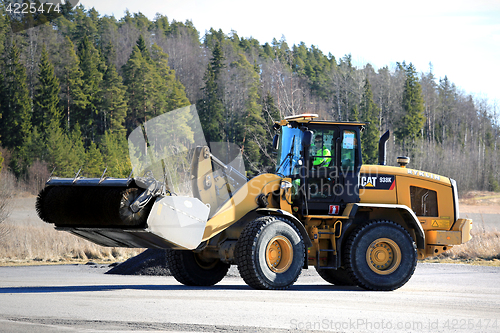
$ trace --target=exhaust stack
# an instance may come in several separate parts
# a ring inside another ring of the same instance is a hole
[[[381,137],[379,141],[379,165],[386,165],[386,144],[388,140],[390,135],[390,131],[388,129]]]

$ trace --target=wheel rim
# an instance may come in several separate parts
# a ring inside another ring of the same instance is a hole
[[[366,260],[370,269],[376,273],[381,275],[385,275],[389,274],[393,272],[399,267],[401,260],[401,251],[399,247],[393,240],[386,238],[379,238],[371,243],[367,250],[366,255]]]
[[[278,273],[282,273],[286,271],[290,266],[293,260],[293,248],[291,243],[289,239],[283,236],[276,236],[271,239],[267,246],[266,251],[266,261],[268,266],[273,272]]]

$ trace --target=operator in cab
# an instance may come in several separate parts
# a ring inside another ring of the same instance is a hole
[[[331,153],[329,149],[323,146],[323,135],[319,134],[315,136],[314,145],[314,149],[316,152],[312,155],[314,156],[313,161],[313,167],[328,167],[332,159],[331,157]]]

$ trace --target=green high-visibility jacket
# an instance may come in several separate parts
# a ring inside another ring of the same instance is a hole
[[[316,154],[316,156],[322,156],[320,157],[315,157],[313,161],[313,166],[325,167],[329,165],[332,159],[329,157],[324,157],[327,156],[331,156],[331,153],[329,149],[325,148],[322,149],[324,150],[318,150]]]

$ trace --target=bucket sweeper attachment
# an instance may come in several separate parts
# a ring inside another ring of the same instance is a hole
[[[389,131],[379,141],[380,165],[363,165],[360,143],[364,123],[317,120],[315,113],[287,117],[274,125],[276,135],[272,145],[277,151],[276,172],[257,175],[248,181],[245,176],[241,151],[227,142],[206,144],[195,107],[191,106],[166,113],[148,121],[129,135],[129,153],[133,174],[125,179],[105,177],[97,178],[50,178],[38,197],[36,207],[40,218],[56,227],[104,246],[166,249],[167,265],[174,278],[185,285],[206,286],[215,284],[224,278],[230,265],[237,265],[241,276],[248,285],[257,289],[286,289],[296,281],[303,269],[313,265],[323,280],[336,285],[357,285],[368,290],[394,290],[404,285],[412,275],[419,259],[436,255],[469,240],[472,220],[459,217],[457,183],[451,178],[407,168],[408,158],[399,157],[400,167],[386,166],[385,143],[389,137]]]

